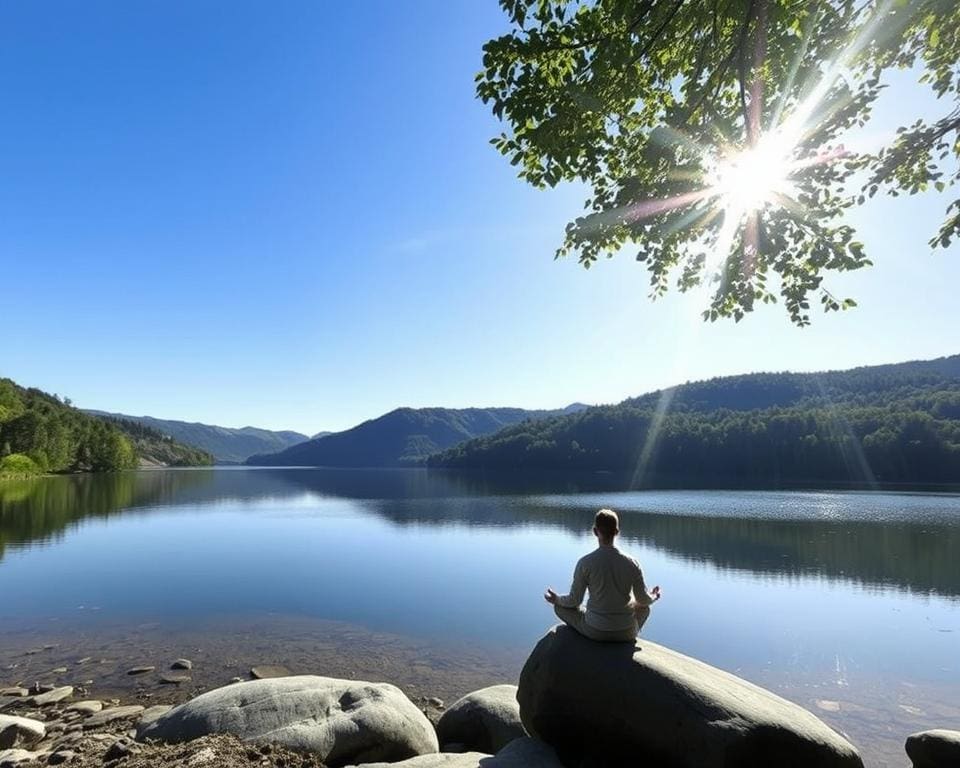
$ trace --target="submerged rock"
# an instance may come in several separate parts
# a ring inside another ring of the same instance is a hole
[[[661,765],[676,768],[720,768],[774,766],[778,768],[864,768],[855,747],[810,712],[770,692],[733,675],[646,640],[630,643],[600,643],[588,640],[567,626],[551,629],[537,645],[522,670],[518,694],[522,721],[528,732],[554,746],[566,763],[588,759],[599,765]]]
[[[394,761],[438,751],[437,737],[430,722],[416,706],[395,686],[383,683],[371,683],[305,675],[235,683],[206,693],[172,710],[141,730],[137,737],[172,743],[187,741],[212,733],[229,733],[249,742],[271,742],[294,750],[313,753],[331,767],[379,760]]]
[[[182,658],[174,661],[171,665],[171,669],[178,670],[191,670],[193,665],[192,661],[188,659]]]
[[[908,755],[912,761],[914,768],[955,768],[960,765],[960,731],[936,729],[913,734],[907,738],[905,747]]]
[[[498,752],[511,741],[526,735],[520,716],[519,704],[517,700],[517,685],[495,685],[468,694],[452,705],[437,722],[437,732],[441,744],[457,743],[462,744],[469,750],[490,753]]]
[[[159,682],[162,684],[174,684],[179,685],[185,683],[191,682],[191,675],[180,673],[162,673],[159,678]]]

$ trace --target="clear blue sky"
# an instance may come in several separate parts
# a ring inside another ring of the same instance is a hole
[[[835,293],[859,299],[857,311],[816,317],[812,329],[791,326],[782,307],[764,308],[740,323],[702,324],[689,296],[649,303],[646,271],[626,256],[585,271],[573,261],[552,261],[565,222],[581,211],[582,193],[571,187],[545,192],[526,187],[488,143],[498,126],[472,92],[484,40],[507,29],[496,0],[418,0],[412,3],[226,2],[35,2],[0,5],[0,375],[71,397],[78,406],[236,426],[246,425],[314,431],[345,428],[400,405],[555,407],[574,401],[610,402],[684,380],[758,370],[815,370],[960,353],[957,250],[932,254],[925,243],[943,217],[944,198],[880,200],[855,216],[876,267],[828,281]],[[900,78],[880,111],[877,132],[927,103],[908,77]]]

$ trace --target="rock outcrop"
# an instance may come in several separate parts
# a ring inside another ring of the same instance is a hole
[[[495,685],[473,692],[460,699],[444,712],[437,723],[437,732],[441,745],[455,743],[463,744],[467,749],[490,754],[498,752],[510,742],[526,735],[520,717],[519,704],[517,700],[517,685]]]
[[[211,733],[229,733],[249,742],[271,742],[297,751],[314,753],[331,768],[348,764],[378,761],[396,761],[438,751],[437,737],[431,724],[420,710],[395,686],[383,683],[369,683],[314,676],[292,676],[237,683],[205,693],[159,717],[140,731],[138,738],[174,743],[186,741]]]
[[[907,738],[905,748],[908,755],[913,763],[913,768],[954,768],[960,765],[960,731],[937,729],[913,734]]]
[[[653,765],[670,768],[864,768],[855,747],[810,712],[736,676],[646,640],[635,643],[594,643],[568,627],[559,626],[549,631],[532,652],[521,673],[518,697],[522,721],[528,732],[555,747],[564,761],[573,764],[585,759],[597,765]]]

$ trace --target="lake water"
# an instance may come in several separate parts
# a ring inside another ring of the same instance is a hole
[[[927,727],[960,727],[960,496],[947,494],[817,492],[618,491],[612,477],[506,479],[419,470],[373,471],[225,469],[140,472],[0,483],[0,684],[43,678],[58,663],[71,666],[64,683],[87,677],[103,688],[131,686],[123,666],[193,654],[197,688],[221,684],[253,663],[278,663],[298,672],[390,679],[414,694],[456,696],[481,685],[514,681],[530,648],[555,619],[541,596],[546,585],[566,591],[576,559],[593,547],[591,517],[601,505],[621,513],[622,548],[640,560],[650,585],[661,584],[663,592],[643,635],[750,679],[810,708],[854,740],[872,766],[908,765],[901,746],[908,733]],[[138,680],[135,694],[153,696],[149,682]],[[97,657],[97,669],[76,665],[85,656]]]

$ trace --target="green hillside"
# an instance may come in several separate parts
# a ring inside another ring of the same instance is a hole
[[[474,437],[492,433],[519,422],[545,418],[562,411],[534,411],[515,408],[471,408],[465,409],[425,408],[421,409],[399,408],[378,418],[365,422],[349,430],[324,436],[274,454],[253,456],[246,462],[251,465],[271,466],[385,467],[414,465],[421,462],[431,454]],[[565,410],[575,410],[586,406],[574,405]]]
[[[142,424],[172,438],[176,441],[212,454],[218,463],[242,463],[250,456],[260,453],[273,453],[310,439],[307,435],[292,431],[272,431],[253,427],[231,428],[205,424],[155,418],[147,416],[136,416],[98,411],[86,411],[92,414]]]
[[[47,472],[108,471],[137,467],[137,455],[132,443],[117,426],[84,413],[59,398],[36,389],[24,388],[5,378],[0,378],[0,475],[26,475]]]
[[[162,466],[177,467],[208,466],[214,463],[213,455],[201,449],[186,445],[155,429],[139,422],[110,416],[97,417],[116,425],[133,444],[141,466]]]
[[[721,378],[695,383],[574,414],[514,426],[442,451],[428,459],[429,466],[484,469],[551,469],[631,472],[636,485],[682,486],[737,486],[832,482],[960,483],[960,355],[934,360],[813,374],[758,374]]]

